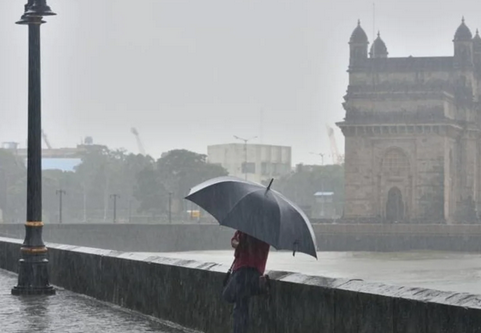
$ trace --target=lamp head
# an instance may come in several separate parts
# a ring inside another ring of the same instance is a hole
[[[47,4],[45,0],[29,0],[28,5],[27,3],[26,8],[25,15],[26,15],[30,17],[36,17],[51,16],[56,15]]]

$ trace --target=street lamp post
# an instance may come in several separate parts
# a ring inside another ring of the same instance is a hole
[[[83,184],[83,222],[86,223],[87,223],[87,194],[85,182]]]
[[[129,204],[128,211],[129,217],[128,216],[129,225],[132,221],[132,200],[133,202],[132,198],[129,199]]]
[[[116,217],[117,209],[117,198],[118,198],[121,196],[117,194],[113,194],[109,197],[113,198],[113,223],[116,223],[117,221],[117,215]]]
[[[168,215],[169,223],[172,223],[172,197],[173,193],[171,192],[169,192],[169,200]]]
[[[257,138],[257,136],[247,139],[242,138],[234,135],[234,139],[235,138],[244,142],[244,170],[245,180],[247,180],[247,172],[248,174],[247,167],[247,160],[248,162],[247,153],[247,142],[249,141]]]
[[[66,194],[66,191],[60,189],[56,191],[56,194],[59,195],[59,224],[62,224],[62,213],[63,195]]]
[[[9,203],[9,195],[8,191],[9,185],[9,178],[5,169],[1,167],[0,168],[1,172],[2,171],[4,187],[4,194],[5,198],[4,205],[2,208],[2,215],[0,218],[1,221],[5,223],[8,219],[8,215],[7,211]]]
[[[25,225],[26,234],[21,249],[21,259],[19,260],[18,283],[10,292],[14,295],[55,295],[55,289],[49,284],[47,250],[42,238],[43,223],[42,218],[41,154],[41,95],[40,40],[40,25],[46,22],[41,19],[45,16],[55,15],[47,4],[45,0],[29,0],[25,7],[25,11],[20,20],[16,23],[29,26],[29,41],[28,46],[29,50],[28,83],[28,146],[27,179],[27,221]]]
[[[316,155],[321,157],[321,166],[324,166],[324,155],[326,154],[320,153],[315,153],[311,152],[310,154]]]
[[[325,215],[325,201],[326,199],[324,193],[324,180],[322,176],[321,178],[321,190],[322,194],[321,199],[321,215],[324,219]],[[321,168],[324,166],[324,154],[322,153],[310,153],[316,155],[317,155],[321,157]],[[321,169],[321,174],[322,174],[322,170]]]

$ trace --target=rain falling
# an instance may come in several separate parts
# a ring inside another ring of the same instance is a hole
[[[2,332],[89,332],[296,333],[300,332],[371,333],[481,333],[481,38],[479,34],[481,5],[470,1],[415,2],[348,0],[337,1],[279,0],[251,1],[84,0],[80,1],[29,0],[0,3],[0,38],[5,43],[0,58],[0,306]]]

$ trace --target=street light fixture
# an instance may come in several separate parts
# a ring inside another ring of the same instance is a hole
[[[28,8],[24,14],[28,17],[34,17],[53,16],[57,14],[51,10],[50,6],[47,5],[46,0],[29,0],[27,4]]]
[[[62,224],[62,212],[63,200],[63,195],[66,194],[66,191],[61,189],[56,191],[56,194],[59,195],[59,224]]]
[[[316,153],[312,152],[309,154],[320,156],[321,158],[321,166],[324,166],[324,155],[326,154],[322,153]]]
[[[115,224],[117,221],[117,199],[121,196],[117,194],[113,194],[109,196],[112,198],[113,198],[113,223]]]
[[[129,214],[128,219],[129,225],[132,221],[132,204],[133,200],[131,197],[129,200],[128,214]]]
[[[53,295],[56,291],[49,283],[47,249],[42,238],[43,224],[42,220],[41,147],[41,76],[40,45],[40,25],[46,22],[42,20],[43,16],[50,16],[55,14],[46,3],[46,0],[29,0],[25,7],[25,11],[20,20],[15,23],[29,26],[29,31],[28,102],[28,145],[27,178],[27,221],[25,225],[26,233],[24,241],[21,247],[21,257],[18,270],[18,284],[10,291],[14,295]]]
[[[322,201],[321,202],[321,215],[324,219],[325,215],[325,199],[326,201],[324,194],[325,196],[324,189],[324,179],[322,176],[322,169],[321,171],[321,189],[320,189],[322,194],[321,197]],[[320,153],[315,153],[311,152],[310,154],[317,155],[321,157],[321,169],[324,165],[324,155],[326,154]]]
[[[247,160],[248,162],[247,155],[247,142],[257,138],[257,136],[252,137],[248,139],[245,139],[234,135],[234,138],[240,140],[244,142],[244,168],[245,180],[247,180],[247,172],[248,174],[247,167]]]
[[[168,210],[168,216],[169,224],[173,223],[172,222],[172,198],[173,192],[169,192],[168,195],[169,195]]]

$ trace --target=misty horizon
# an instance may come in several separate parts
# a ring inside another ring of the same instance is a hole
[[[138,153],[135,138],[130,131],[132,126],[138,129],[147,153],[155,158],[172,149],[186,149],[206,154],[208,145],[240,142],[233,137],[259,137],[251,143],[292,146],[293,163],[320,164],[319,158],[310,152],[330,154],[330,144],[325,125],[334,127],[339,150],[343,152],[344,140],[341,132],[334,124],[344,118],[342,104],[348,81],[349,38],[359,18],[371,41],[379,29],[391,57],[410,56],[452,56],[453,50],[452,39],[463,15],[473,34],[481,24],[476,19],[481,12],[481,5],[466,1],[453,2],[441,1],[434,6],[426,3],[401,3],[391,0],[376,4],[374,12],[372,1],[330,1],[324,4],[306,1],[234,1],[227,3],[216,0],[198,2],[143,0],[134,5],[126,0],[106,1],[83,0],[66,2],[51,0],[49,4],[59,14],[42,27],[42,63],[43,127],[54,148],[72,147],[88,136],[93,137],[95,143]],[[25,148],[27,133],[27,28],[13,24],[22,15],[23,1],[11,1],[0,4],[0,35],[3,41],[0,84],[4,96],[0,101],[2,121],[0,142],[15,141]]]

